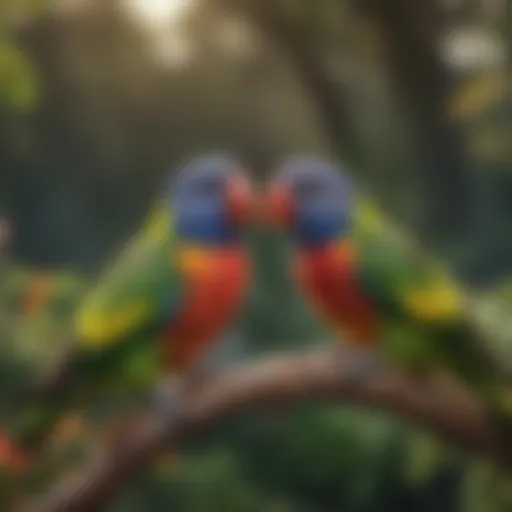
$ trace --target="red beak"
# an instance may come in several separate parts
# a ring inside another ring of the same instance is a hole
[[[265,210],[266,217],[269,222],[280,228],[289,228],[295,219],[295,207],[292,195],[287,187],[283,185],[274,185],[270,190],[267,197]]]
[[[243,225],[248,223],[253,216],[254,210],[254,198],[251,185],[245,177],[235,177],[228,182],[227,194],[228,214],[231,220],[238,225]]]

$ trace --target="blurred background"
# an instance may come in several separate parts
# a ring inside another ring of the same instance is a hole
[[[60,351],[71,313],[104,262],[137,226],[168,176],[189,158],[211,150],[233,151],[246,161],[257,182],[265,180],[277,159],[292,152],[310,152],[346,161],[356,179],[395,224],[417,236],[475,293],[483,320],[512,353],[512,231],[512,1],[504,0],[4,0],[0,1],[0,342],[8,351],[16,351],[36,376]],[[385,415],[341,405],[302,404],[275,412],[260,412],[224,422],[183,448],[179,466],[159,464],[122,494],[111,509],[116,512],[148,511],[227,512],[441,511],[487,512],[512,510],[512,486],[498,478],[486,462],[459,453],[417,428]],[[260,232],[255,237],[258,278],[243,317],[227,338],[220,357],[235,361],[275,350],[301,350],[326,336],[290,281],[286,244]],[[57,451],[73,437],[73,448],[34,481],[34,490],[61,474],[65,464],[74,464],[94,436],[95,408],[80,415],[86,426],[65,429],[55,442]],[[2,372],[1,388],[13,386],[17,371]],[[76,415],[66,425],[77,427]]]

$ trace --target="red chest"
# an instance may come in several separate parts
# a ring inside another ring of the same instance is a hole
[[[182,369],[195,362],[209,345],[234,321],[243,303],[247,288],[249,275],[246,254],[240,250],[220,251],[208,255],[208,263],[190,274],[190,282],[187,288],[184,306],[177,320],[166,335],[169,359],[173,368]]]
[[[348,340],[358,344],[371,344],[375,342],[375,331],[377,323],[377,314],[369,301],[365,297],[359,285],[356,272],[354,249],[348,245],[313,251],[303,254],[299,260],[299,279],[303,286],[307,295],[322,315],[344,333]]]

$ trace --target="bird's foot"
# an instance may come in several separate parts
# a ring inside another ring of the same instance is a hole
[[[347,354],[343,353],[342,367],[342,371],[345,376],[347,383],[349,387],[358,387],[364,384],[380,372],[384,366],[384,361],[382,355],[376,350],[367,351],[366,350],[350,354],[348,361],[347,360]]]

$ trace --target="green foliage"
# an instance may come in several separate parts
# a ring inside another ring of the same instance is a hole
[[[30,54],[20,46],[16,32],[26,20],[31,19],[43,12],[48,7],[48,3],[41,0],[3,0],[0,4],[0,106],[15,114],[24,113],[31,110],[36,104],[39,97],[39,81],[32,65]]]
[[[0,298],[0,314],[2,318],[0,336],[1,351],[0,356],[0,385],[2,389],[2,405],[7,397],[13,396],[40,377],[43,373],[49,369],[62,352],[67,339],[70,315],[88,285],[83,279],[68,272],[55,272],[46,304],[39,310],[30,315],[24,314],[24,306],[31,286],[38,276],[32,269],[7,264],[3,269],[4,273],[2,292]]]
[[[168,497],[173,497],[168,506],[181,510],[221,512],[225,510],[242,511],[254,511],[261,510],[261,506],[274,508],[271,500],[265,499],[264,495],[251,485],[243,478],[240,467],[235,455],[222,451],[212,452],[200,455],[192,455],[181,461],[177,459],[177,471],[174,476],[171,472],[171,482],[163,478],[157,479],[156,484],[167,484],[169,491]]]
[[[341,408],[308,406],[287,409],[286,412],[254,415],[225,423],[215,429],[215,433],[182,456],[173,456],[168,463],[166,472],[161,469],[151,478],[144,478],[133,492],[126,493],[114,510],[135,510],[143,503],[147,506],[157,500],[179,510],[215,511],[220,510],[333,511],[341,508],[351,510],[373,510],[387,500],[398,505],[400,493],[400,469],[403,456],[399,440],[402,430],[386,419]]]
[[[115,9],[115,2],[92,2],[75,14],[62,14],[38,22],[36,18],[48,3],[42,0],[3,0],[0,4],[0,202],[11,218],[16,232],[15,256],[35,266],[3,265],[0,269],[0,388],[7,399],[47,370],[63,347],[72,311],[90,283],[77,271],[43,271],[41,267],[99,268],[112,249],[132,230],[171,171],[194,153],[218,149],[236,151],[249,162],[257,182],[264,181],[277,157],[295,151],[328,154],[324,130],[318,118],[319,105],[295,79],[282,55],[261,39],[244,57],[219,42],[213,15],[200,8],[190,22],[194,60],[188,67],[164,66],[155,56],[147,33]],[[179,454],[174,462],[140,478],[113,508],[121,512],[163,509],[204,512],[307,512],[415,510],[430,497],[446,504],[459,490],[452,482],[444,495],[434,484],[453,466],[461,480],[461,512],[503,511],[508,484],[478,462],[434,441],[429,435],[382,415],[345,406],[304,406],[269,412],[262,411],[223,423]],[[377,63],[383,43],[373,27],[365,30],[350,10],[352,2],[283,0],[276,5],[314,46],[330,80],[340,84],[339,95],[346,95],[357,131],[363,142],[362,169],[354,169],[355,177],[406,225],[416,213],[418,198],[410,193],[418,181],[409,129]],[[492,73],[479,85],[470,77],[455,95],[454,115],[467,132],[474,168],[482,171],[488,192],[481,230],[463,256],[481,255],[487,266],[510,268],[511,253],[502,251],[512,217],[509,169],[486,156],[502,151],[511,115],[495,92],[500,89],[499,77]],[[288,246],[276,233],[256,232],[252,239],[256,262],[255,285],[239,330],[251,353],[299,349],[327,335],[300,296],[293,280]],[[511,323],[512,285],[508,283],[480,297],[478,309],[483,325],[501,340],[503,351],[512,354]],[[25,312],[28,291],[39,273],[55,276],[45,307],[29,317]],[[135,400],[108,397],[85,412],[91,423],[100,423],[115,410],[128,409]],[[17,37],[14,20],[27,17],[35,21],[26,42]],[[44,465],[44,481],[69,468]],[[485,279],[490,273],[479,267],[470,274]],[[87,452],[92,431],[79,444]],[[8,409],[2,401],[2,420],[7,419]],[[500,242],[487,249],[489,238]]]
[[[27,54],[12,42],[4,41],[0,41],[0,103],[5,105],[10,109],[16,112],[25,112],[34,107],[38,98],[38,94],[37,79]]]
[[[510,315],[510,311],[512,307],[512,284],[509,280],[505,280],[500,285],[482,294],[476,301],[474,307],[474,312],[476,317],[484,330],[489,333],[489,338],[492,343],[492,350],[499,355],[502,362],[512,369],[512,320]]]
[[[483,461],[476,461],[467,471],[462,485],[461,492],[462,509],[466,512],[480,512],[484,510],[491,512],[507,512],[512,510],[512,495],[510,485],[510,476],[501,474],[487,462]]]
[[[450,446],[435,438],[427,432],[412,430],[405,441],[406,449],[406,453],[404,467],[404,480],[406,484],[414,488],[421,488],[427,485],[435,479],[443,470],[448,469],[453,464],[458,462],[459,454]]]

